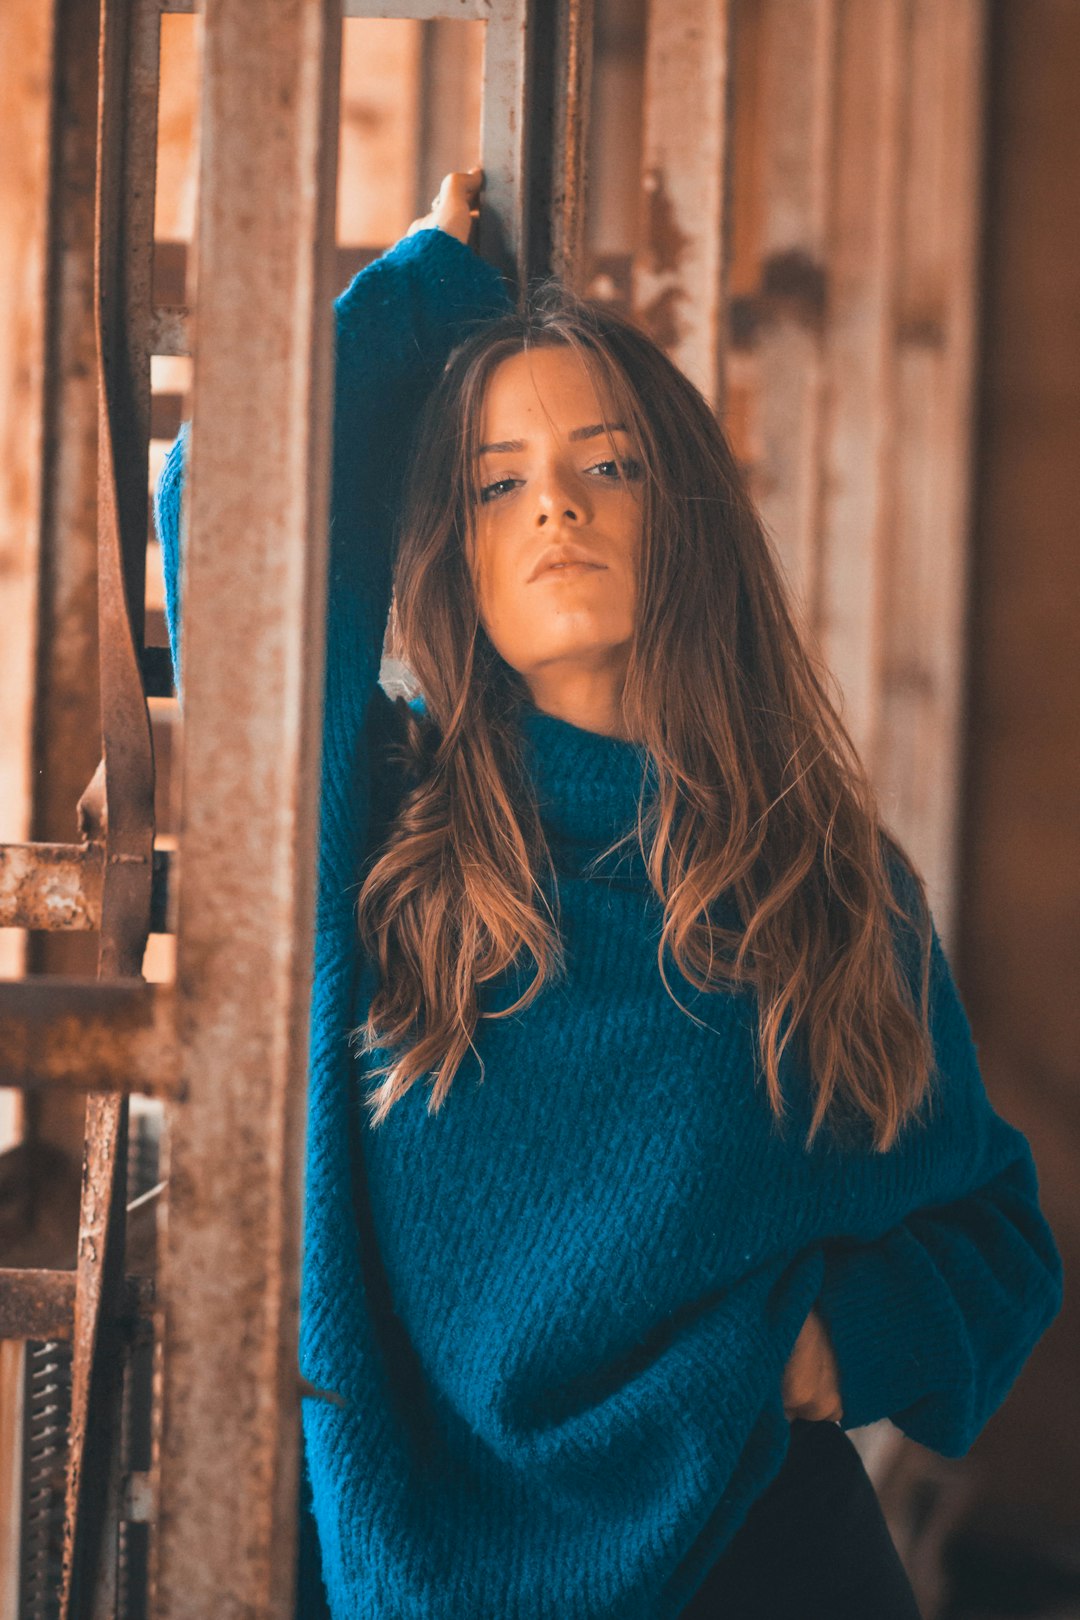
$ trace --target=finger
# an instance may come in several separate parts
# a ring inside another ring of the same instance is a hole
[[[467,200],[472,201],[476,199],[483,184],[483,171],[479,166],[469,171],[454,171],[444,176],[437,194],[439,200],[462,202]]]

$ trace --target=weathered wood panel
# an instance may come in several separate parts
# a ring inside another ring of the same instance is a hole
[[[846,723],[878,789],[885,816],[925,871],[942,935],[953,939],[974,363],[984,19],[983,0],[959,0],[945,8],[926,0],[748,0],[737,11],[731,274],[730,425],[805,624],[837,680]]]
[[[724,211],[728,110],[728,8],[725,0],[651,0],[647,15],[642,142],[642,219],[633,271],[633,301],[636,317],[713,404],[720,407],[723,392],[724,250]]]

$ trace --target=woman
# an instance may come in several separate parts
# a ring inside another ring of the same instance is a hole
[[[447,175],[431,211],[337,299],[334,463],[300,1349],[305,1465],[299,1614],[530,1620],[918,1615],[867,1477],[844,1430],[888,1416],[913,1438],[954,1458],[967,1452],[1061,1304],[1061,1267],[1025,1139],[992,1110],[920,878],[880,824],[867,780],[788,613],[775,564],[720,427],[686,379],[631,325],[548,284],[516,315],[499,276],[467,246],[482,176]],[[174,661],[179,669],[179,542],[185,427],[156,492]],[[392,701],[376,684],[393,586],[395,642],[423,695]]]

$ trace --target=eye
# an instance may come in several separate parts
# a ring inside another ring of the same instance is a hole
[[[616,480],[624,479],[629,482],[638,479],[642,475],[643,469],[642,464],[633,457],[625,457],[620,460],[609,458],[595,464],[587,470],[591,472],[596,472],[603,468],[614,470],[603,474],[605,478]]]
[[[486,503],[493,499],[496,499],[511,485],[518,481],[511,478],[505,478],[482,487],[480,491],[480,501]]]

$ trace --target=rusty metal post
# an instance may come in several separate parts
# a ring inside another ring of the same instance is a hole
[[[101,979],[139,976],[150,924],[154,833],[154,775],[150,723],[141,672],[144,607],[150,378],[148,334],[152,253],[159,0],[103,0],[100,13],[94,302],[98,366],[98,619],[103,751],[101,765],[79,804],[84,829],[104,840],[98,968]],[[126,1361],[121,1323],[126,1218],[128,1097],[110,1089],[87,1097],[73,1335],[72,1390],[60,1620],[105,1620],[115,1609],[121,1484],[118,1425]]]
[[[185,572],[183,858],[178,915],[177,997],[185,1099],[170,1118],[168,1219],[161,1274],[163,1363],[158,1520],[153,1545],[154,1614],[161,1620],[292,1615],[299,1466],[298,1283],[322,685],[332,345],[333,218],[341,12],[334,0],[292,0],[254,9],[244,0],[206,0],[195,286],[193,413]]]

